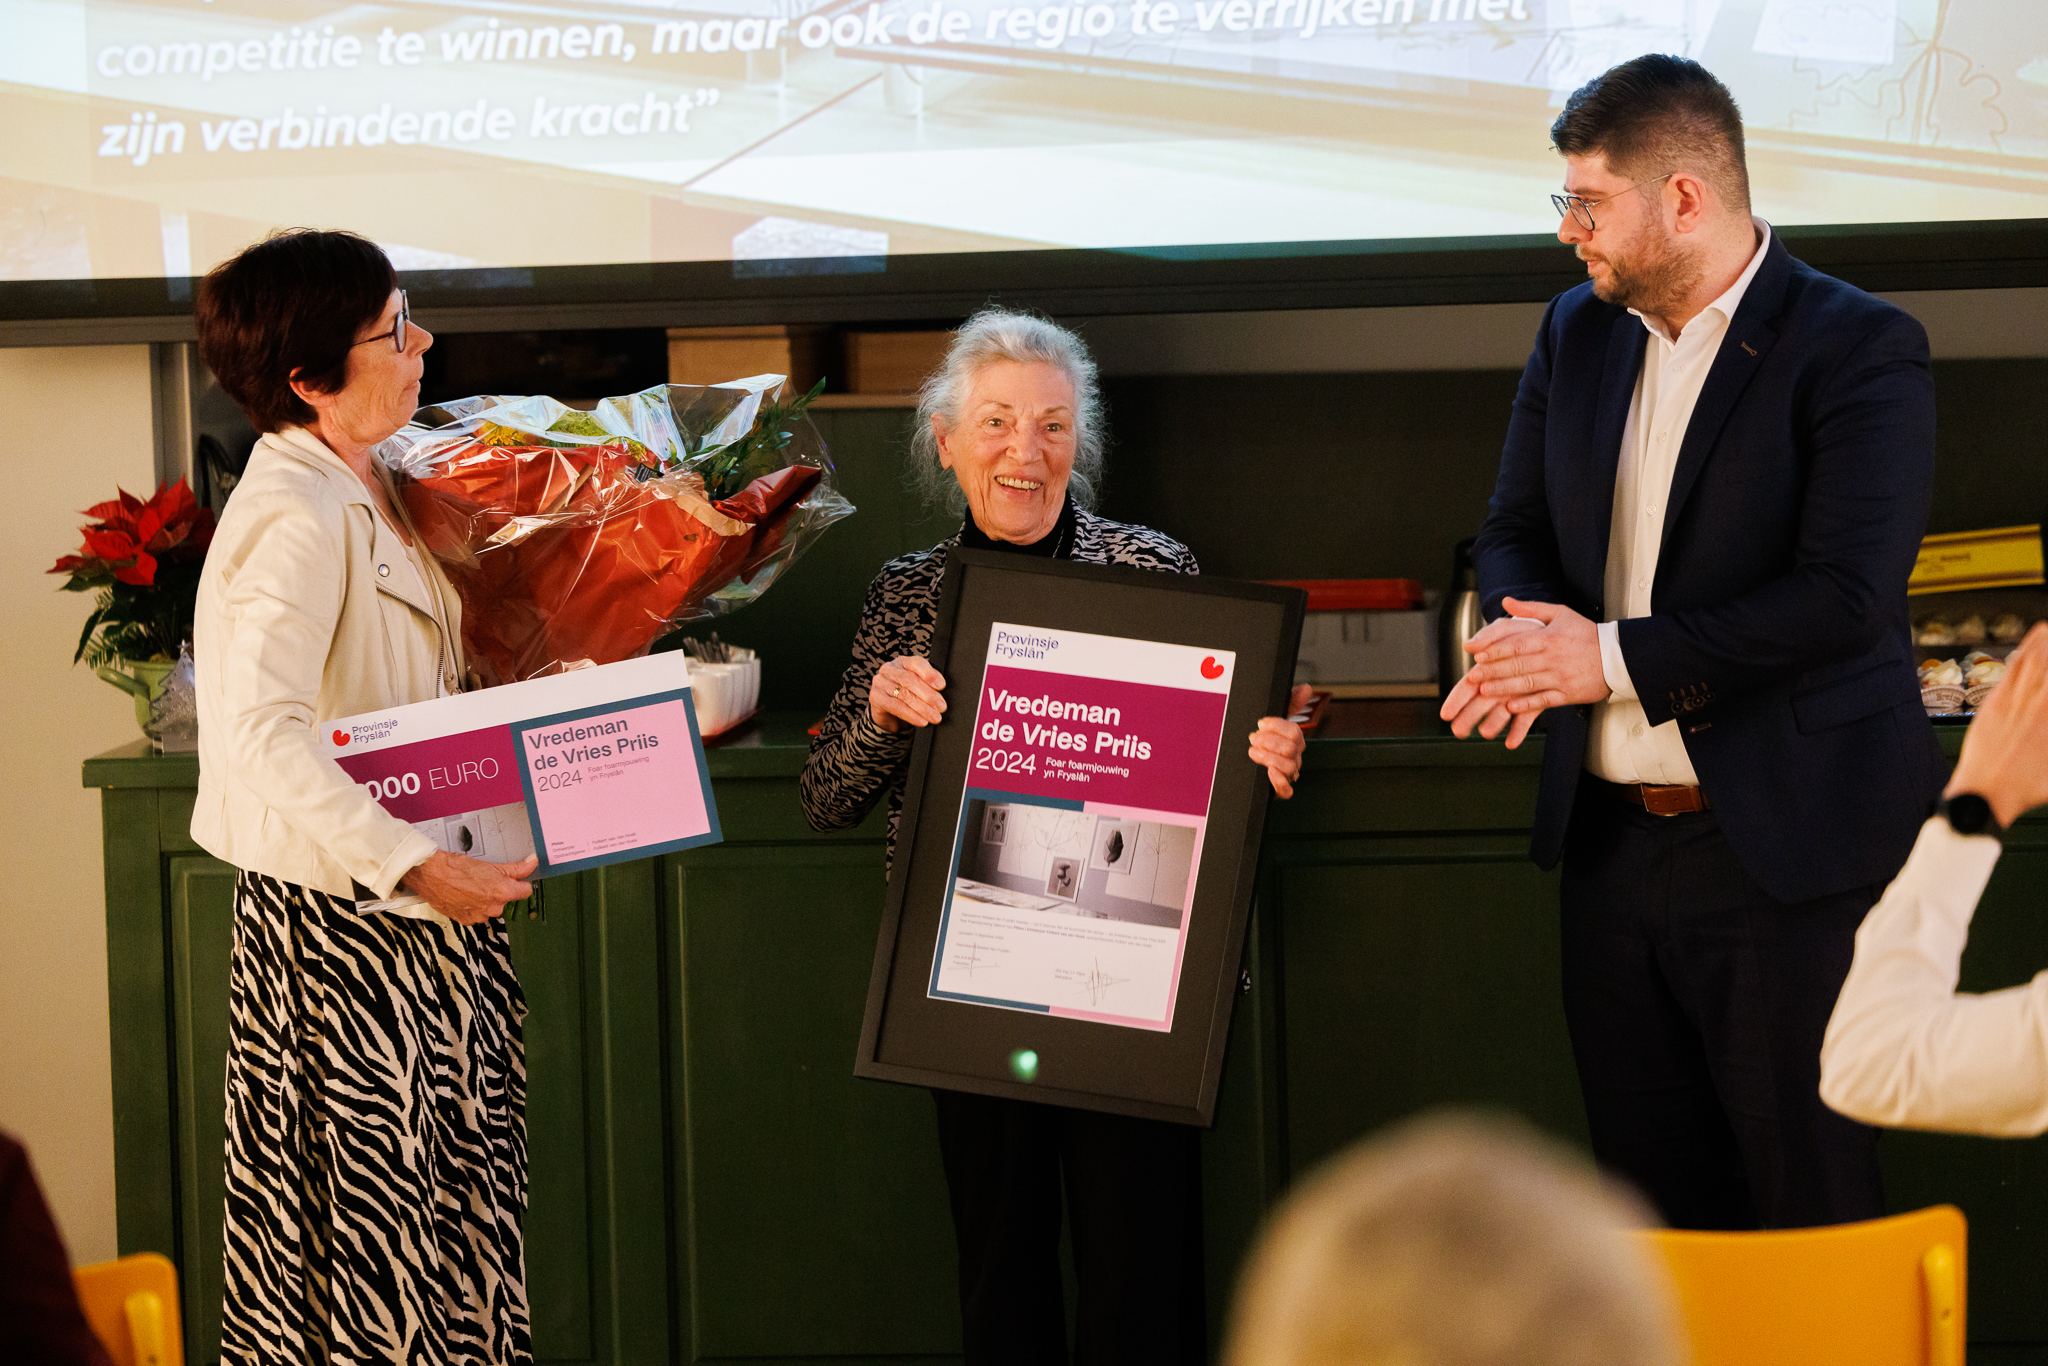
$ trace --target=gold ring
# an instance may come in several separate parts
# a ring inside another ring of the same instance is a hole
[[[898,684],[892,688],[891,698],[900,696],[902,689],[902,685]]]

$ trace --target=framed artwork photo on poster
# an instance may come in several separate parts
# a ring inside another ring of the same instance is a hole
[[[946,565],[931,643],[931,660],[948,681],[946,717],[915,738],[855,1074],[866,1077],[1203,1125],[1211,1123],[1242,956],[1270,784],[1244,748],[1260,717],[1284,713],[1306,601],[1299,589],[954,549]]]

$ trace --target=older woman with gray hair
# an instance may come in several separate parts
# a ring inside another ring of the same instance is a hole
[[[967,513],[959,533],[939,545],[886,563],[870,587],[848,670],[811,749],[800,783],[806,815],[815,829],[849,829],[887,796],[892,854],[915,728],[939,722],[946,710],[945,679],[927,657],[943,566],[953,546],[1187,574],[1199,572],[1191,551],[1158,531],[1108,520],[1089,511],[1101,476],[1105,435],[1095,365],[1074,333],[1031,315],[987,309],[967,321],[920,395],[913,454],[926,492]],[[1058,1251],[1064,1187],[1079,1291],[1073,1362],[1205,1362],[1199,1134],[1188,1126],[946,1091],[933,1091],[958,1245],[965,1359],[968,1363],[1069,1361]],[[1278,795],[1291,797],[1305,747],[1300,729],[1285,718],[1267,717],[1249,740],[1248,761],[1264,766]]]

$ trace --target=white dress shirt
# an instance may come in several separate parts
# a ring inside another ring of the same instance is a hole
[[[1753,219],[1760,243],[1747,266],[1731,287],[1694,317],[1673,338],[1660,323],[1632,309],[1650,335],[1622,437],[1604,582],[1605,621],[1598,626],[1604,679],[1613,696],[1594,707],[1585,767],[1595,776],[1614,783],[1699,785],[1676,720],[1652,727],[1640,702],[1621,651],[1617,621],[1650,615],[1667,502],[1679,452],[1696,403],[1734,315],[1770,247],[1770,227],[1760,219]]]
[[[1858,930],[1853,963],[1824,1036],[1820,1094],[1829,1107],[1867,1123],[1998,1136],[2033,1136],[2048,1130],[2048,971],[2034,977],[2031,984],[1981,995],[1957,994],[1958,967],[1975,907],[2002,849],[1991,836],[1961,836],[1938,816],[1927,822],[1906,865]]]

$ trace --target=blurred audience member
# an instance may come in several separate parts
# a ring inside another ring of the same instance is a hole
[[[67,1254],[21,1143],[0,1132],[0,1362],[58,1366],[111,1366],[107,1352],[89,1328],[78,1301]]]
[[[1938,812],[1923,825],[1912,855],[1856,935],[1854,960],[1827,1028],[1822,1053],[1821,1096],[1835,1110],[1868,1123],[1998,1136],[2034,1136],[2048,1130],[2048,971],[2035,976],[2029,985],[1981,994],[1958,993],[1959,962],[1977,903],[2001,854],[2003,831],[2027,811],[2048,802],[2048,624],[2037,624],[2008,660],[2008,671],[1972,723]]]
[[[1422,1117],[1358,1145],[1310,1176],[1280,1208],[1261,1239],[1240,1287],[1224,1366],[1674,1366],[1685,1358],[1662,1271],[1628,1231],[1650,1222],[1643,1206],[1603,1184],[1590,1164],[1511,1120],[1455,1114]]]

